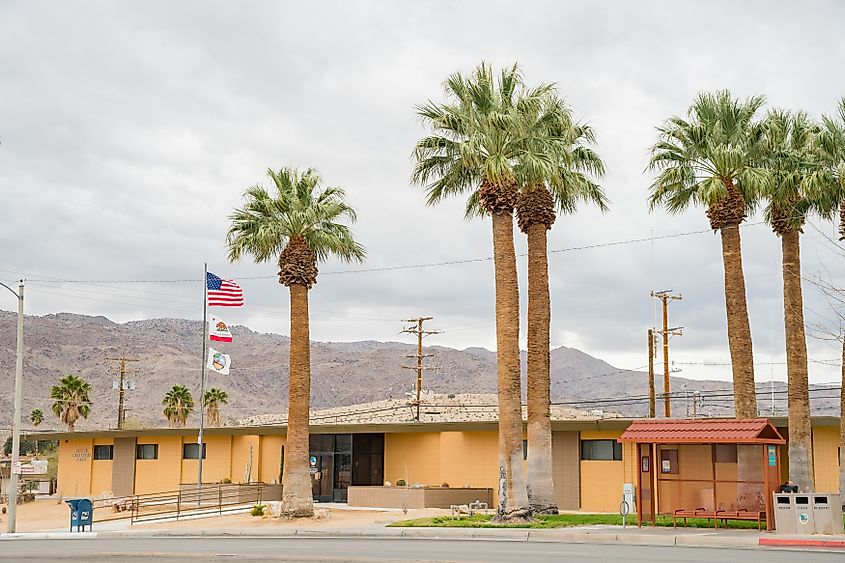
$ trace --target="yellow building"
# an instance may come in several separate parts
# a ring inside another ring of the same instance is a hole
[[[386,481],[439,487],[492,489],[495,495],[498,474],[496,421],[467,422],[440,422],[316,424],[312,426],[310,465],[315,500],[345,502],[349,487],[381,485]],[[65,497],[110,495],[119,496],[169,491],[197,484],[197,429],[150,429],[134,431],[39,433],[39,438],[59,440],[59,453],[57,493]],[[596,512],[618,512],[624,483],[636,483],[636,459],[632,445],[616,442],[632,420],[619,418],[553,420],[553,469],[558,508]],[[285,428],[282,424],[206,429],[204,439],[203,482],[280,482],[284,456]],[[817,490],[827,492],[838,491],[838,418],[816,416],[813,420],[814,458]],[[769,419],[786,436],[786,420],[782,417]],[[786,446],[782,446],[782,480],[786,481]]]

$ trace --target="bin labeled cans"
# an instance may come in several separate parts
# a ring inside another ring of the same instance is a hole
[[[811,535],[815,532],[813,518],[812,503],[811,494],[798,493],[794,495],[796,534],[801,535]]]

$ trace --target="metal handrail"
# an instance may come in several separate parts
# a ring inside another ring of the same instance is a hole
[[[199,488],[182,490],[152,495],[147,495],[131,500],[131,510],[130,523],[159,520],[173,518],[177,519],[187,515],[216,514],[221,515],[226,512],[242,509],[244,504],[261,503],[264,496],[264,488],[268,485],[263,483],[253,483],[249,484],[224,484],[216,485],[217,491],[216,499],[213,493],[214,487],[205,486],[201,494]],[[142,513],[142,508],[157,507],[161,509]],[[182,504],[190,505],[196,503],[194,508],[185,508]]]

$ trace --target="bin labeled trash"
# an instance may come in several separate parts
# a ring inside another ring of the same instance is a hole
[[[92,528],[93,518],[93,507],[92,502],[88,499],[71,499],[65,501],[71,509],[70,518],[70,531],[73,532],[75,527],[77,531],[85,531],[85,526],[88,526],[89,532]]]
[[[812,510],[815,533],[832,535],[835,534],[843,534],[843,517],[839,495],[831,493],[814,493],[811,495],[812,501]]]
[[[773,502],[775,525],[775,530],[777,534],[784,534],[793,535],[797,533],[796,520],[794,500],[795,494],[791,493],[781,493],[775,492],[773,495]]]
[[[811,500],[812,498],[810,494],[799,493],[793,495],[794,499],[794,510],[795,518],[796,534],[801,535],[812,535],[815,530],[814,526],[812,504]]]

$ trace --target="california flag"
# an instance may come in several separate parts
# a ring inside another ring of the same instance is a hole
[[[212,370],[225,375],[229,375],[230,365],[231,363],[230,356],[217,351],[209,347],[207,367]]]
[[[227,324],[218,318],[213,316],[209,322],[209,339],[213,341],[226,342],[232,342],[233,338],[230,330]]]

